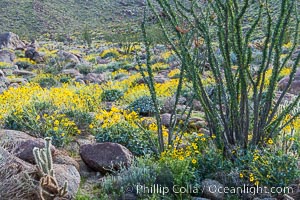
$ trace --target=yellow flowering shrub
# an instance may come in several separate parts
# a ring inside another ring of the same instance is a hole
[[[271,78],[272,74],[272,69],[268,69],[265,74],[265,79],[264,83],[265,87],[269,85],[270,83]],[[279,74],[279,77],[282,77],[290,74],[291,72],[291,68],[286,67],[282,68],[282,69]]]
[[[283,47],[289,49],[293,46],[293,43],[291,42],[289,42],[285,44],[284,43]]]
[[[8,115],[5,119],[5,127],[11,129],[29,132],[32,135],[40,137],[52,137],[53,143],[57,146],[61,146],[69,141],[70,137],[80,133],[81,132],[78,128],[74,121],[68,118],[65,114],[58,112],[59,110],[54,106],[48,102],[35,101],[31,101],[28,105],[24,106],[21,111],[14,111]]]
[[[60,87],[47,89],[43,88],[35,83],[31,83],[17,88],[10,88],[0,95],[0,121],[3,125],[3,120],[12,113],[17,116],[23,114],[23,109],[29,105],[33,102],[46,102],[56,107],[57,111],[68,110],[75,110],[85,112],[93,112],[99,110],[101,107],[101,99],[102,89],[97,85],[92,84],[90,85],[84,85],[78,84],[74,85],[64,84]]]
[[[176,137],[173,143],[173,146],[169,146],[168,149],[161,154],[161,159],[165,159],[166,157],[170,157],[173,159],[183,160],[188,159],[193,163],[191,164],[196,164],[198,159],[198,157],[202,155],[209,144],[209,142],[215,139],[215,137],[209,137],[205,135],[202,133],[195,133],[191,134],[186,132],[180,136],[176,136]]]
[[[168,61],[171,57],[171,56],[175,55],[175,52],[173,51],[166,51],[162,53],[161,56],[165,61]]]
[[[138,126],[135,124],[139,122],[138,114],[136,113],[137,112],[120,109],[116,107],[112,107],[110,111],[102,110],[99,111],[95,116],[94,121],[91,125],[93,128],[99,126],[97,127],[105,128],[113,126],[115,124],[121,123],[125,122],[129,124],[133,127],[137,128]]]
[[[172,79],[168,81],[167,81],[164,83],[156,83],[155,86],[156,93],[158,97],[168,97],[172,96],[175,92],[178,84],[178,79]],[[143,84],[138,84],[140,85],[135,85],[135,86],[127,90],[124,95],[124,100],[128,102],[131,102],[143,96],[149,96],[150,94],[149,90],[147,85]]]
[[[170,71],[168,75],[169,78],[171,78],[179,75],[180,73],[180,69],[174,69]]]
[[[44,53],[44,57],[47,58],[56,57],[57,55],[58,50],[57,49],[49,50],[49,49],[45,47],[42,47],[38,49],[38,52],[42,53],[43,55]]]
[[[162,62],[158,62],[151,65],[151,69],[154,73],[155,72],[162,70],[167,69],[169,68],[169,64],[167,64]],[[142,64],[141,66],[137,65],[136,67],[135,65],[135,69],[140,70],[140,68],[144,69],[145,71],[146,67],[146,64]]]
[[[169,68],[169,65],[165,63],[161,62],[157,62],[159,63],[156,63],[152,65],[151,64],[151,68],[153,71],[157,71]]]
[[[148,85],[142,84],[140,84],[135,86],[131,88],[130,88],[125,92],[124,96],[124,100],[128,102],[131,102],[143,96],[149,96],[150,94],[149,90],[147,86]]]
[[[112,72],[111,76],[113,77],[111,78],[115,78],[117,75],[122,74],[129,75],[129,72],[128,71],[123,69],[119,69],[119,70]]]
[[[273,149],[273,140],[268,140],[269,147],[260,150],[256,149],[247,151],[246,154],[242,152],[236,152],[237,160],[236,162],[241,164],[235,167],[241,168],[239,176],[240,178],[253,185],[272,186],[284,187],[294,180],[299,177],[300,173],[299,169],[297,169],[297,159],[292,155],[286,154],[280,150]]]
[[[122,91],[124,91],[128,89],[134,87],[132,86],[136,85],[136,81],[140,79],[141,77],[142,76],[138,73],[137,73],[128,77],[128,78],[121,81],[109,81],[104,85],[103,86],[104,89],[114,89]]]
[[[96,60],[96,57],[99,55],[95,54],[89,54],[85,56],[84,55],[84,59],[90,62],[94,62],[95,64]]]
[[[124,54],[128,55],[136,51],[140,51],[141,49],[141,45],[128,42],[124,43],[123,42],[121,49],[123,53],[124,51]]]
[[[79,54],[79,56],[82,52],[78,49],[72,49],[67,52],[74,54]]]
[[[116,58],[120,56],[120,54],[117,48],[109,48],[111,49],[106,49],[101,52],[100,57],[104,58],[108,57],[112,57]]]
[[[49,96],[48,97],[53,104],[59,107],[62,107],[66,109],[75,110],[79,110],[88,112],[92,112],[98,110],[101,106],[101,98],[102,90],[99,86],[95,84],[87,85],[76,84],[75,86],[70,86],[67,84],[63,84],[62,87],[58,88],[52,88],[47,91]]]
[[[34,95],[38,93],[43,89],[36,84],[29,84],[21,87],[15,88],[10,88],[2,93],[1,95],[0,93],[0,119],[4,119],[9,113],[13,111],[17,114],[22,112],[24,106],[30,104],[30,101]]]
[[[81,130],[79,130],[75,122],[70,119],[64,114],[60,114],[56,112],[53,112],[55,113],[49,115],[45,113],[45,114],[36,116],[36,120],[37,122],[42,124],[43,125],[43,129],[45,129],[45,136],[51,136],[54,142],[55,143],[60,146],[68,142],[69,137],[81,133]]]
[[[152,123],[148,126],[148,130],[152,131],[153,133],[157,133],[158,129],[158,128],[156,123]],[[162,126],[162,132],[164,139],[165,142],[167,142],[168,136],[169,135],[168,130],[165,126]]]
[[[37,63],[36,62],[28,58],[17,58],[13,61],[16,63],[18,62],[31,64],[33,65]]]
[[[0,69],[7,68],[13,67],[12,66],[12,64],[4,62],[0,62]]]
[[[138,124],[140,124],[140,120],[137,113],[131,111],[120,109],[116,107],[112,107],[110,111],[101,110],[96,114],[94,119],[92,123],[91,123],[89,127],[91,131],[95,135],[97,142],[115,142],[123,145],[129,149],[133,153],[136,155],[140,155],[151,154],[153,153],[152,145],[149,139],[155,136],[150,132],[145,132],[139,128]]]

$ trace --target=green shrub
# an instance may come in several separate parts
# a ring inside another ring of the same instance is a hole
[[[12,68],[12,64],[4,62],[0,62],[0,69]]]
[[[135,128],[126,123],[120,123],[118,124],[114,124],[113,126],[104,128],[99,128],[95,130],[96,137],[96,141],[99,142],[113,142],[121,144],[129,149],[133,154],[138,156],[142,155],[151,154],[153,153],[151,143],[150,145],[149,138],[147,138],[152,136],[146,136],[144,133],[143,135],[141,130],[137,128]]]
[[[113,57],[111,58],[116,58],[119,56],[113,52],[108,52],[110,53],[105,54],[105,56],[103,56],[104,60],[106,58]]]
[[[92,41],[92,36],[87,26],[85,26],[85,27],[82,34],[82,38],[84,42],[89,46],[87,47],[91,47]]]
[[[4,128],[9,129],[17,130],[27,132],[31,135],[37,137],[52,137],[53,145],[58,146],[62,146],[68,143],[73,135],[80,132],[74,121],[70,120],[65,114],[57,113],[57,107],[48,102],[42,102],[36,101],[24,107],[22,111],[15,110],[10,113],[5,119]]]
[[[79,71],[80,73],[86,75],[92,71],[92,67],[88,65],[77,65],[76,67]]]
[[[24,58],[25,56],[25,55],[24,51],[20,50],[15,50],[15,53],[16,57],[20,58]]]
[[[105,101],[116,101],[120,99],[123,95],[123,92],[119,90],[113,89],[109,90],[104,90],[102,94],[102,100]]]
[[[292,183],[299,178],[300,174],[300,170],[298,167],[298,160],[297,156],[283,153],[281,150],[273,150],[269,148],[263,149],[249,150],[247,153],[237,152],[237,160],[235,165],[240,168],[241,177],[249,182],[253,184],[258,184],[263,186],[276,187],[287,187]]]
[[[42,78],[41,78],[37,81],[40,86],[44,88],[50,88],[58,85],[58,82],[52,77],[44,77]]]
[[[191,162],[189,159],[181,160],[170,158],[169,160],[165,161],[164,162],[162,166],[168,168],[172,173],[174,180],[174,185],[183,186],[193,183],[195,177],[194,173],[194,169],[191,166]]]
[[[32,66],[32,64],[28,62],[18,61],[20,62],[16,62],[16,64],[18,67],[18,68],[22,69],[26,69]]]
[[[230,161],[229,161],[223,157],[222,152],[219,151],[213,148],[211,149],[207,149],[203,154],[199,155],[198,161],[196,169],[196,173],[197,177],[198,180],[202,180],[206,178],[212,178],[215,176],[217,172],[226,171],[230,171]]]
[[[195,187],[199,187],[198,183],[196,182],[195,169],[191,164],[191,160],[190,158],[180,159],[175,159],[171,156],[164,156],[158,161],[159,165],[159,169],[158,175],[156,179],[156,183],[163,186],[168,187],[171,191],[172,199],[189,199],[191,194],[186,193],[177,193],[181,187],[186,187],[187,185]],[[177,186],[175,187],[174,188],[174,194],[173,191],[173,186]]]
[[[142,185],[148,187],[152,187],[155,182],[157,176],[156,174],[158,170],[158,166],[149,160],[143,159],[139,159],[128,169],[122,167],[117,176],[110,175],[106,177],[102,183],[102,189],[104,195],[110,196],[110,199],[117,199],[121,197],[129,191],[135,194],[141,199],[148,199],[147,196],[152,195],[139,192],[137,195],[137,185]]]
[[[122,62],[112,62],[108,64],[107,63],[107,68],[106,69],[110,71],[116,71],[123,68],[124,67],[124,63]]]
[[[70,83],[72,80],[72,78],[68,76],[64,76],[60,78],[59,82],[62,83]]]
[[[146,115],[153,114],[155,112],[155,108],[152,100],[150,96],[143,96],[134,101],[129,105],[129,109],[134,111],[142,115]]]
[[[80,129],[87,129],[90,124],[92,123],[93,119],[93,117],[89,113],[78,110],[67,110],[62,112],[70,119],[75,122],[76,126]]]
[[[49,103],[45,102],[34,102],[30,105],[29,105],[22,110],[24,111],[20,113],[16,111],[11,112],[6,118],[4,127],[7,129],[26,131],[31,129],[33,134],[37,136],[41,136],[40,135],[41,126],[36,121],[36,116],[39,115],[45,115],[43,114],[51,115],[57,107],[56,107]]]
[[[98,73],[99,74],[107,71],[108,70],[107,65],[98,65],[94,66],[94,68],[93,72],[95,73]]]
[[[124,77],[128,77],[128,75],[123,73],[121,73],[117,74],[114,78],[114,80],[118,80],[124,78]]]

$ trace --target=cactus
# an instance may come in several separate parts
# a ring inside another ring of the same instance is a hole
[[[38,168],[43,175],[47,175],[54,176],[53,169],[53,164],[51,152],[50,147],[51,142],[51,138],[47,137],[46,139],[45,137],[45,148],[41,149],[35,147],[33,150],[33,153],[35,161],[38,166]]]
[[[67,195],[68,191],[67,190],[68,184],[67,180],[64,184],[63,187],[59,187],[59,186],[54,174],[53,163],[50,146],[51,144],[51,138],[47,137],[46,139],[45,137],[45,148],[41,149],[35,147],[33,150],[33,154],[37,165],[38,171],[40,175],[39,190],[40,196],[43,200],[46,199],[54,199],[57,197],[64,197]]]

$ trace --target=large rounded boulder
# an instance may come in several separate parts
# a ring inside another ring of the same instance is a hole
[[[297,95],[300,93],[300,69],[299,67],[295,74],[295,76],[291,83],[290,87],[288,91],[289,93]],[[289,82],[290,79],[288,74],[287,76],[283,77],[279,82],[278,86],[281,91],[285,90],[285,89],[287,86]]]
[[[25,44],[19,39],[19,36],[14,33],[10,32],[8,32],[6,33],[0,34],[0,49],[5,48],[16,49],[21,48],[21,49],[25,48]]]
[[[116,143],[106,142],[104,143],[86,144],[81,146],[80,149],[80,155],[83,161],[91,168],[96,171],[103,172],[101,173],[106,173],[111,171],[121,169],[119,168],[123,166],[128,168],[131,164],[133,160],[133,156],[131,152],[125,147]]]
[[[21,159],[15,156],[0,146],[0,199],[10,199],[15,200],[19,199],[28,200],[37,199],[41,199],[39,189],[39,173],[36,169],[36,166]],[[74,199],[76,195],[80,185],[80,175],[75,166],[71,165],[58,164],[54,164],[53,168],[55,176],[59,186],[62,187],[65,181],[68,183],[67,188],[67,199]]]
[[[14,53],[8,50],[0,50],[0,62],[3,62],[8,64],[8,65],[13,63],[13,62],[16,57]]]

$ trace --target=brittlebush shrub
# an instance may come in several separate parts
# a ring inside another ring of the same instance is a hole
[[[76,123],[65,115],[65,114],[57,112],[57,107],[48,102],[33,102],[26,106],[20,111],[14,110],[6,117],[4,128],[27,132],[31,135],[38,137],[52,137],[53,144],[56,146],[62,146],[69,142],[72,136],[76,135],[81,133],[81,132],[76,125]]]
[[[148,139],[149,135],[150,137],[150,131],[148,136],[143,133],[139,128],[132,127],[130,124],[124,123],[118,123],[120,124],[115,124],[109,127],[101,128],[95,130],[96,137],[96,141],[99,142],[112,142],[121,144],[127,148],[135,155],[139,156],[149,154],[153,154],[152,147]]]
[[[94,118],[92,122],[89,126],[90,132],[96,135],[96,140],[99,142],[114,142],[119,143],[127,147],[130,151],[136,155],[143,155],[152,153],[152,148],[151,144],[149,140],[152,136],[150,131],[145,130],[141,130],[137,124],[141,123],[139,117],[138,119],[138,114],[133,111],[125,110],[118,108],[113,106],[110,111],[102,110],[95,114]]]
[[[123,95],[123,92],[119,90],[113,89],[109,90],[104,90],[101,97],[102,97],[102,101],[116,101],[120,99]]]
[[[28,58],[17,58],[15,61],[16,65],[21,69],[26,69],[36,64],[35,62]]]
[[[88,129],[90,124],[92,123],[93,119],[92,115],[89,113],[84,111],[78,110],[73,110],[69,109],[71,110],[64,110],[63,113],[70,119],[75,122],[76,126],[81,130],[86,130]]]
[[[58,83],[54,78],[50,77],[45,77],[41,78],[38,80],[37,81],[38,84],[43,88],[48,88],[53,87],[58,85]]]
[[[240,178],[249,183],[256,185],[274,187],[286,187],[293,182],[299,178],[300,174],[300,170],[298,167],[298,161],[296,156],[291,154],[286,154],[280,150],[273,150],[269,148],[264,149],[259,149],[248,151],[245,155],[240,151],[236,152],[237,156],[237,160],[235,164],[240,170]]]

